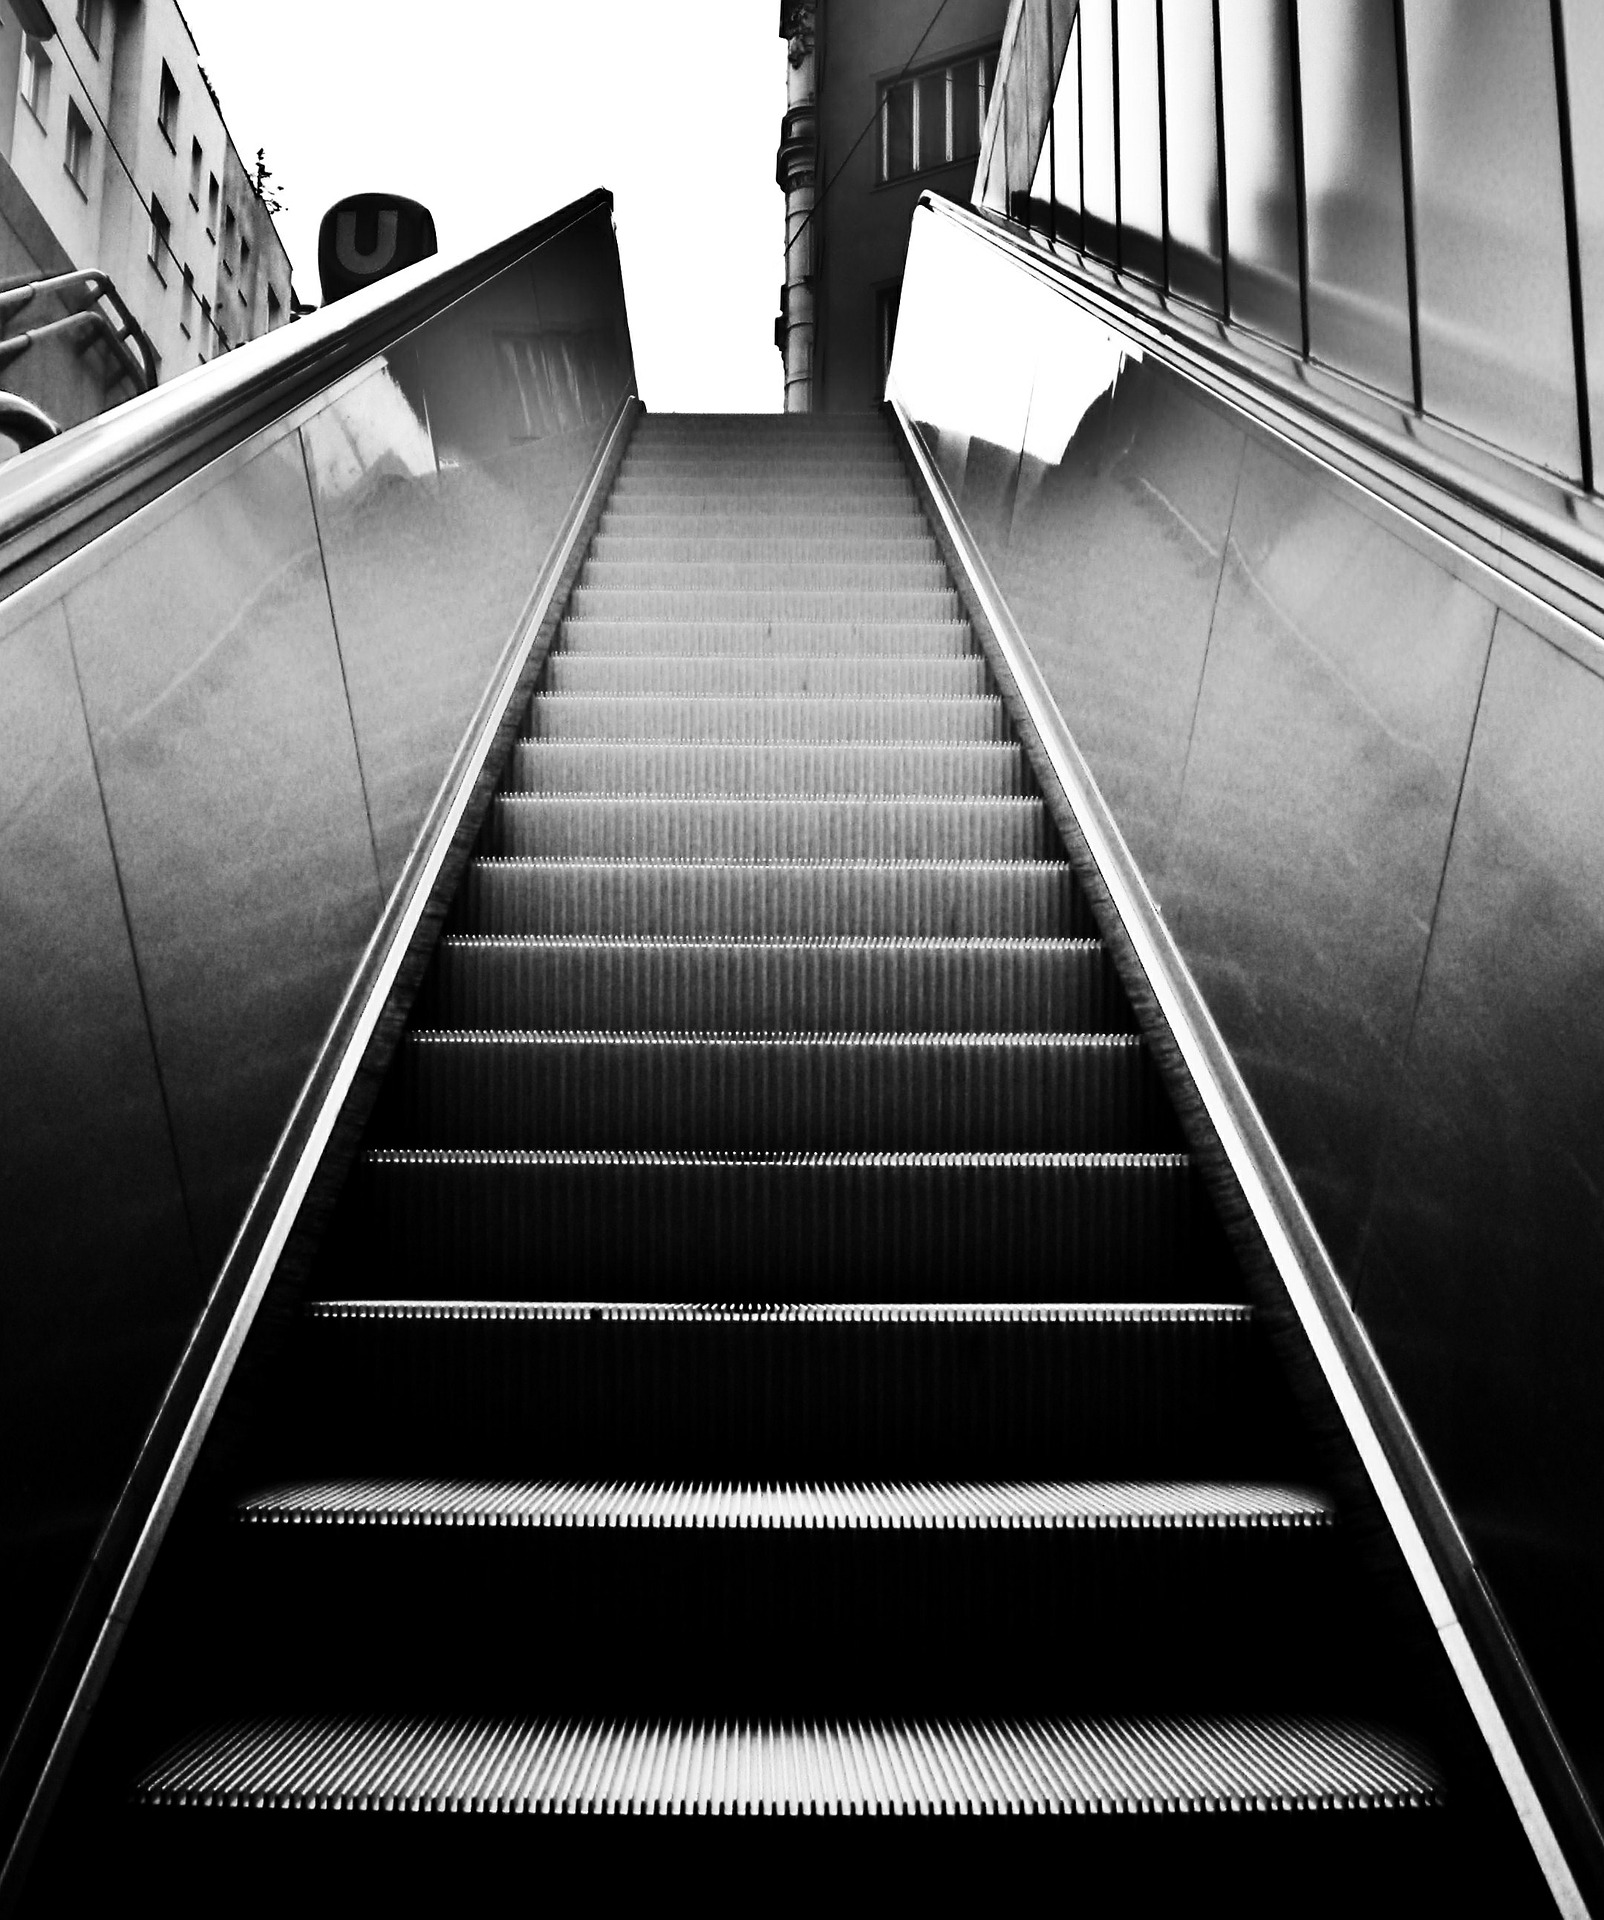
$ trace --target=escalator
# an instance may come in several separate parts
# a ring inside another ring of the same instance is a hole
[[[1086,1899],[1228,1892],[1240,1908],[1352,1903],[1398,1912],[1513,1872],[1472,1748],[1434,1681],[1428,1634],[1391,1589],[1288,1384],[908,471],[884,421],[651,416],[635,431],[306,1289],[253,1381],[222,1485],[175,1529],[103,1707],[69,1834],[106,1821],[173,1901],[203,1903],[224,1874],[314,1903],[339,1886],[484,1890],[491,1872],[572,1858],[640,1889],[666,1868],[765,1873],[838,1896],[849,1856],[928,1878],[1050,1870]]]

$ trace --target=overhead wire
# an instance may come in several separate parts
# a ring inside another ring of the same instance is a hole
[[[787,237],[787,254],[806,231],[830,191],[881,116],[881,100],[877,98],[874,111],[817,197],[794,234]],[[906,77],[951,0],[940,0],[914,47],[892,81],[886,84],[886,89],[897,84]]]

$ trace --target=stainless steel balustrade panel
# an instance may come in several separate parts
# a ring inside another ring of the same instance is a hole
[[[1083,245],[1080,94],[1081,90],[1080,23],[1078,13],[1070,29],[1052,108],[1054,233],[1059,242],[1076,247]]]
[[[1222,313],[1224,294],[1213,0],[1163,0],[1163,38],[1169,290],[1217,314]]]
[[[0,1672],[0,1726],[10,1727],[75,1583],[115,1483],[115,1461],[134,1447],[148,1410],[139,1384],[182,1339],[198,1303],[199,1281],[65,623],[58,604],[0,633],[0,1163],[6,1278],[0,1301],[0,1562],[6,1569],[8,1630]],[[104,1244],[107,1218],[118,1226],[115,1247]]]
[[[1308,331],[1311,356],[1406,401],[1413,401],[1413,384],[1394,0],[1301,0],[1298,7],[1303,147],[1308,234]]]
[[[325,400],[301,392],[280,426],[218,427],[220,389],[283,357],[282,335],[247,346],[201,378],[212,461],[27,585],[0,618],[0,1164],[8,1262],[0,1297],[0,1440],[11,1463],[0,1521],[12,1631],[0,1653],[0,1752],[38,1673],[43,1657],[423,822],[633,376],[610,211],[601,205],[353,371],[342,361]],[[43,449],[41,471],[107,468],[163,431],[201,430],[166,388]],[[28,504],[23,461],[8,499]]]
[[[1594,1010],[1604,1003],[1604,670],[1526,630],[1441,549],[1171,371],[1137,360],[1074,302],[1048,318],[1043,283],[952,217],[925,210],[915,217],[892,381],[948,482],[1259,1104],[1594,1798],[1604,1797],[1604,1696],[1592,1651],[1604,1582],[1596,1517],[1604,1497],[1598,1380],[1604,1369],[1604,1135],[1598,1126],[1604,1057]],[[1013,472],[1007,491],[972,477]]]
[[[1230,276],[1230,317],[1295,350],[1301,346],[1302,325],[1295,146],[1296,134],[1290,19],[1285,0],[1229,0],[1218,8]]]
[[[383,903],[301,452],[291,435],[172,513],[70,591],[64,601],[201,1263],[209,1273],[220,1263]],[[115,1259],[115,1226],[108,1220],[104,1254]]]
[[[1568,477],[1580,478],[1577,399],[1549,0],[1405,0],[1409,99],[1413,141],[1421,377],[1425,410]]]

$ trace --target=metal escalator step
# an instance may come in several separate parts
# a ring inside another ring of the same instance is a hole
[[[647,795],[500,794],[487,818],[482,845],[487,854],[557,857],[771,861],[962,859],[1007,860],[1048,859],[1057,851],[1056,838],[1042,802],[1021,795],[955,799],[909,796],[837,799],[820,796],[667,798]]]
[[[1001,741],[1011,732],[1002,700],[992,695],[927,698],[842,699],[826,697],[731,697],[723,695],[595,695],[542,692],[532,697],[528,721],[528,737],[547,739],[652,741],[660,739],[747,742],[845,742],[862,739],[904,742],[919,739]]]
[[[399,1474],[626,1476],[642,1468],[672,1479],[740,1472],[758,1478],[1287,1478],[1308,1470],[1277,1418],[1250,1307],[1232,1303],[953,1304],[462,1301],[326,1299],[309,1303],[282,1458],[290,1470]]]
[[[858,621],[652,621],[576,618],[569,614],[562,623],[558,640],[565,657],[583,654],[704,656],[720,658],[883,656],[907,657],[917,655],[981,659],[967,620],[862,622]]]
[[[598,538],[611,541],[698,542],[792,543],[873,541],[922,549],[931,538],[928,524],[914,501],[886,502],[876,509],[857,504],[837,507],[824,499],[809,502],[806,510],[782,515],[769,499],[719,518],[711,508],[652,508],[648,502],[607,506],[598,525]]]
[[[920,531],[916,520],[902,535],[858,534],[836,529],[810,537],[806,532],[768,533],[724,533],[704,527],[689,537],[659,534],[654,530],[625,533],[600,533],[592,542],[586,563],[593,566],[678,564],[692,558],[701,564],[876,566],[880,565],[941,564],[940,551],[932,535]]]
[[[1091,934],[1089,914],[1068,863],[1024,860],[694,861],[482,857],[471,862],[453,910],[458,932],[625,935],[984,935],[1007,937],[1059,937]]]
[[[776,593],[823,590],[833,593],[942,592],[949,589],[950,578],[940,559],[871,559],[833,560],[815,556],[786,562],[725,560],[702,556],[694,542],[686,542],[674,559],[586,559],[577,582],[578,588],[587,591],[690,591],[721,590]]]
[[[397,1107],[410,1144],[429,1147],[814,1151],[1140,1151],[1178,1143],[1174,1124],[1145,1048],[1137,1035],[917,1034],[824,1035],[413,1031],[398,1056]]]
[[[451,935],[441,942],[425,1008],[429,1022],[440,1027],[856,1032],[948,1030],[1105,1032],[1131,1029],[1131,1015],[1100,941],[841,937],[797,940]]]
[[[1329,1498],[1307,1488],[1271,1482],[799,1482],[477,1481],[356,1479],[293,1483],[264,1490],[241,1499],[235,1513],[245,1524],[699,1530],[1086,1530],[1283,1529],[1330,1528],[1337,1517]]]
[[[863,499],[881,507],[917,497],[907,470],[877,456],[866,460],[829,460],[807,467],[766,460],[710,460],[620,472],[610,497],[615,503],[641,498],[668,501],[699,497],[727,499],[749,496],[788,501]]]
[[[488,1298],[594,1298],[598,1292],[698,1301],[714,1291],[732,1298],[920,1300],[1187,1301],[1218,1299],[1227,1287],[1217,1261],[1201,1252],[1197,1228],[1208,1216],[1182,1154],[923,1153],[709,1154],[663,1151],[491,1151],[396,1148],[369,1151],[357,1187],[364,1238],[346,1270],[343,1292]]]
[[[1372,1723],[1308,1718],[1114,1719],[1081,1721],[724,1723],[285,1716],[216,1726],[182,1743],[143,1775],[134,1796],[145,1805],[548,1814],[894,1815],[1273,1815],[1297,1810],[1421,1808],[1441,1803],[1442,1786],[1430,1759],[1412,1743]]]
[[[587,742],[526,740],[515,743],[504,784],[513,791],[687,794],[730,793],[753,795],[806,794],[867,795],[1029,795],[1035,788],[1022,748],[1011,741],[743,743],[719,742]]]
[[[949,588],[817,589],[803,585],[781,588],[661,587],[619,588],[576,587],[569,601],[569,617],[664,621],[893,621],[928,622],[961,619],[963,610],[956,591]]]
[[[541,690],[556,695],[718,695],[724,697],[824,696],[832,699],[951,698],[990,693],[989,677],[983,656],[943,657],[935,655],[885,656],[748,654],[744,655],[606,653],[562,649],[549,656]]]

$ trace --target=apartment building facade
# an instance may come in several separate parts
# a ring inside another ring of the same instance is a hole
[[[780,33],[789,47],[788,100],[777,161],[777,179],[786,196],[786,275],[774,336],[786,367],[787,411],[861,411],[879,404],[888,368],[913,210],[922,190],[967,203],[972,189],[987,99],[1007,12],[1004,0],[781,0]]]
[[[250,169],[238,153],[177,0],[45,0],[11,0],[0,11],[0,386],[36,402],[66,427],[147,386],[173,377],[290,319],[291,264]],[[94,284],[40,294],[9,310],[21,284],[90,270],[103,276],[109,292]],[[46,336],[8,360],[6,341],[76,311],[82,323]]]

